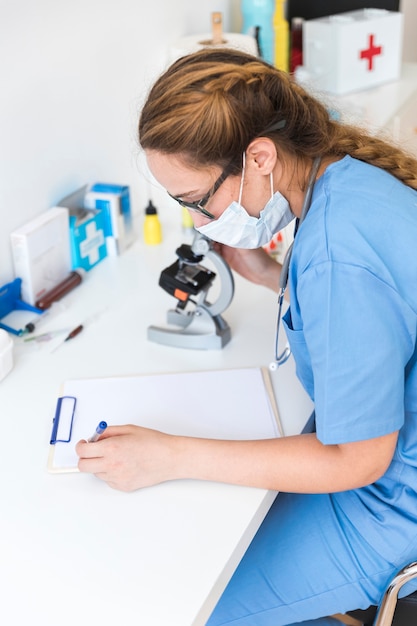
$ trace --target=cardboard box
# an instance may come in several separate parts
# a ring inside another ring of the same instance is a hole
[[[365,89],[400,78],[403,31],[403,13],[380,9],[362,9],[305,21],[303,27],[303,51],[304,67],[307,71],[311,84],[317,89],[338,95]]]
[[[80,208],[76,210],[72,209],[70,212],[69,223],[72,264],[73,269],[82,268],[87,271],[91,269],[107,256],[107,249],[105,235],[105,219],[104,212],[99,210],[89,210]]]
[[[121,254],[134,240],[133,224],[130,201],[130,191],[128,186],[122,185],[103,183],[96,183],[87,190],[84,200],[84,207],[92,209],[97,209],[103,212],[104,218],[107,251],[110,256]]]
[[[22,279],[22,285],[21,292],[22,300],[32,305],[42,296],[53,288],[66,278],[71,270],[71,258],[69,232],[69,214],[67,209],[62,207],[53,207],[44,212],[37,217],[11,233],[11,242],[15,276]]]
[[[107,251],[105,237],[105,218],[103,213],[98,210],[87,210],[85,207],[85,195],[88,189],[88,185],[86,184],[60,200],[58,204],[68,209],[69,213],[69,231],[72,265],[72,269],[82,268],[87,271],[94,267],[98,263],[107,256]]]

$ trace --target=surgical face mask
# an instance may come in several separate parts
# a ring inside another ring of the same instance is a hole
[[[287,201],[279,192],[273,192],[273,180],[272,173],[270,174],[271,192],[271,197],[258,218],[249,215],[241,204],[245,166],[245,155],[244,155],[241,181],[238,201],[232,202],[218,219],[216,219],[195,229],[214,241],[234,247],[251,249],[260,247],[270,242],[275,234],[289,223],[294,217]]]

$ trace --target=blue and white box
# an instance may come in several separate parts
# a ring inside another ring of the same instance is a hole
[[[120,255],[133,242],[134,236],[133,224],[130,200],[130,193],[129,186],[125,185],[102,183],[96,183],[89,187],[85,195],[84,202],[85,208],[94,209],[101,211],[104,217],[106,245],[108,256]]]
[[[86,210],[84,207],[84,200],[88,187],[86,184],[68,195],[59,202],[59,207],[65,207],[68,212],[69,226],[69,240],[71,255],[72,269],[81,268],[88,271],[107,256],[107,250],[105,238],[105,223],[104,214],[98,210]]]
[[[107,256],[107,249],[105,235],[105,217],[103,212],[99,210],[93,211],[80,209],[76,211],[70,211],[70,215],[69,219],[72,263],[73,269],[81,268],[88,271],[94,267]]]

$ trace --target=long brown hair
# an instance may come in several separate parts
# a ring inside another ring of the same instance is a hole
[[[191,165],[198,167],[217,165],[223,168],[231,162],[236,162],[236,173],[240,171],[242,154],[253,139],[259,136],[271,137],[280,152],[300,160],[310,160],[318,156],[342,157],[348,155],[384,169],[412,188],[417,189],[417,160],[394,144],[360,128],[341,123],[332,119],[327,108],[293,80],[291,76],[255,57],[236,50],[207,48],[181,58],[172,64],[153,85],[141,113],[139,123],[139,141],[142,148],[180,155]]]

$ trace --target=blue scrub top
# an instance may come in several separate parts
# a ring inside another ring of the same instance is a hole
[[[330,165],[315,184],[311,207],[296,236],[290,268],[289,283],[291,305],[283,320],[296,364],[297,374],[315,405],[317,438],[324,444],[337,444],[374,438],[399,430],[399,440],[393,460],[385,475],[373,485],[360,489],[333,494],[335,513],[356,526],[369,544],[395,560],[402,549],[406,551],[417,538],[417,359],[416,340],[417,318],[417,193],[383,170],[347,156]]]

